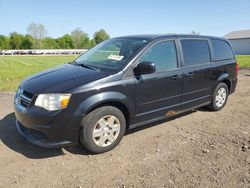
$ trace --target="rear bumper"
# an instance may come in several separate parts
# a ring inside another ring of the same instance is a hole
[[[238,80],[237,78],[231,82],[230,94],[234,93],[235,92]]]

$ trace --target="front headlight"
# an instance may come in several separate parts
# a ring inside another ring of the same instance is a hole
[[[69,102],[71,95],[72,94],[40,94],[37,98],[35,104],[35,106],[41,107],[49,111],[53,111],[62,109],[66,108]]]

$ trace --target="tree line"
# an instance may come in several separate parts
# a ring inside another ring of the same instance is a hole
[[[103,28],[95,32],[92,39],[80,28],[74,29],[70,34],[66,34],[61,37],[57,38],[47,37],[47,30],[44,25],[40,24],[32,23],[27,27],[27,34],[24,35],[16,32],[12,32],[9,36],[0,35],[0,50],[17,49],[88,49],[105,40],[111,37],[109,35]]]

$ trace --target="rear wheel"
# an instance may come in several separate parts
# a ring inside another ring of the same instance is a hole
[[[112,106],[105,106],[96,109],[85,116],[82,122],[82,128],[80,136],[80,140],[83,145],[88,150],[93,153],[102,153],[110,150],[117,146],[121,140],[125,132],[126,126],[126,122],[123,113],[118,109]]]
[[[224,83],[219,83],[214,92],[212,100],[210,105],[209,106],[210,109],[214,111],[218,111],[222,109],[225,105],[227,101],[228,97],[228,86]]]

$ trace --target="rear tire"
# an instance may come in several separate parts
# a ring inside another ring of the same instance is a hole
[[[82,121],[82,128],[80,134],[80,140],[83,146],[89,151],[96,154],[106,152],[113,149],[118,145],[122,138],[125,132],[126,128],[126,121],[124,116],[122,112],[118,109],[112,106],[105,106],[96,109],[91,112],[84,117]]]
[[[212,100],[210,105],[208,106],[210,110],[214,111],[218,111],[224,108],[225,105],[227,101],[228,97],[228,86],[224,83],[222,82],[218,84],[214,92]]]

